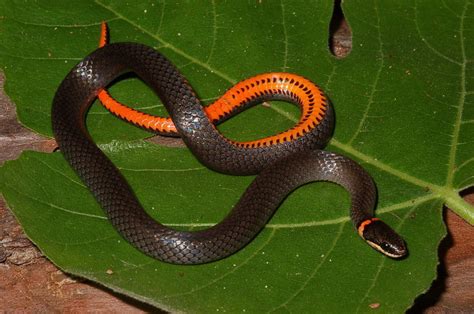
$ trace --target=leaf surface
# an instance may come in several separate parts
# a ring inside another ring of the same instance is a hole
[[[266,227],[253,242],[233,256],[215,263],[186,267],[159,263],[136,251],[115,232],[90,194],[59,154],[24,153],[19,160],[10,162],[0,169],[1,192],[28,235],[54,263],[66,271],[98,282],[112,289],[170,311],[201,312],[217,311],[238,312],[258,312],[339,311],[370,312],[370,305],[377,304],[386,312],[401,312],[408,308],[416,296],[426,290],[436,275],[438,243],[445,234],[441,211],[445,203],[473,224],[474,211],[457,194],[474,183],[474,165],[472,135],[474,130],[473,83],[473,7],[469,1],[444,2],[440,1],[352,1],[344,4],[345,15],[353,31],[353,50],[346,59],[335,59],[327,49],[328,26],[332,9],[332,1],[307,1],[247,3],[237,2],[196,2],[172,3],[157,1],[130,4],[124,1],[5,1],[0,2],[5,9],[0,24],[0,64],[7,75],[6,90],[16,104],[21,123],[42,134],[51,135],[50,106],[55,90],[69,69],[97,46],[100,21],[108,20],[113,42],[136,41],[156,47],[179,67],[206,104],[210,103],[236,82],[261,72],[288,71],[305,76],[322,86],[335,106],[337,119],[334,137],[327,149],[350,156],[362,164],[374,177],[379,190],[378,215],[405,237],[410,251],[409,257],[401,261],[391,260],[370,249],[354,231],[348,216],[349,201],[347,193],[338,186],[322,183],[307,185],[293,193],[282,205]],[[149,134],[120,121],[95,104],[89,112],[87,123],[93,137],[121,170],[150,214],[161,222],[182,229],[204,228],[222,220],[253,178],[220,175],[205,168],[185,149],[161,147],[141,140]],[[270,108],[258,106],[224,123],[219,129],[230,138],[245,140],[265,136],[292,126],[298,118],[298,110],[284,103],[272,103]],[[112,86],[111,93],[126,104],[137,104],[149,112],[166,114],[153,92],[137,79],[127,79]]]

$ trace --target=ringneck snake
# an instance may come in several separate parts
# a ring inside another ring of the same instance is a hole
[[[393,229],[373,215],[377,192],[372,178],[362,167],[348,157],[322,150],[331,136],[334,124],[334,114],[332,106],[320,88],[307,79],[291,73],[271,73],[261,74],[238,83],[211,105],[204,107],[189,83],[169,60],[153,48],[137,43],[106,43],[107,27],[103,24],[100,48],[91,53],[76,65],[63,80],[57,90],[52,104],[52,128],[59,148],[68,162],[92,193],[117,231],[132,245],[142,252],[161,261],[177,264],[197,264],[211,262],[229,256],[244,247],[261,231],[288,194],[301,186],[314,181],[327,181],[342,185],[351,195],[350,217],[358,233],[370,246],[392,258],[399,258],[408,254],[405,242]],[[179,136],[200,162],[212,170],[231,175],[257,175],[228,215],[215,226],[200,231],[178,231],[157,222],[146,213],[123,176],[106,155],[98,148],[87,131],[85,117],[89,107],[98,96],[104,103],[105,107],[121,118],[142,127],[161,134]],[[241,142],[227,139],[214,126],[257,104],[272,100],[282,100],[301,107],[300,121],[292,128],[279,134],[253,141]],[[107,93],[106,87],[124,72],[133,72],[156,92],[171,118],[155,117],[120,104]]]

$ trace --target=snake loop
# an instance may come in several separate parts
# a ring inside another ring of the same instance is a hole
[[[85,58],[69,72],[58,88],[53,101],[52,112],[52,127],[61,152],[91,191],[115,228],[128,242],[144,253],[162,261],[179,264],[193,264],[209,262],[223,258],[241,249],[258,234],[286,196],[299,186],[315,181],[330,181],[341,185],[349,191],[351,196],[351,219],[361,235],[370,245],[385,254],[395,258],[404,256],[407,251],[404,241],[387,225],[373,217],[376,195],[375,185],[365,170],[349,158],[320,150],[327,142],[332,132],[334,117],[332,106],[320,90],[308,80],[286,73],[266,74],[242,82],[228,92],[219,100],[220,104],[213,109],[217,120],[209,118],[191,86],[168,59],[152,48],[136,43],[114,43],[98,49]],[[118,170],[92,140],[85,126],[85,114],[93,101],[117,76],[129,71],[134,72],[157,93],[169,113],[178,134],[197,158],[209,168],[225,173],[238,175],[259,174],[224,220],[209,229],[192,232],[173,230],[152,219],[142,207],[128,184]],[[303,114],[299,124],[288,131],[266,139],[240,143],[229,140],[219,133],[213,124],[260,102],[274,99],[289,101],[301,106]]]

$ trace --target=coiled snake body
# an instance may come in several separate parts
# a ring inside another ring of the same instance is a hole
[[[263,101],[276,99],[288,101],[301,105],[303,114],[309,108],[295,128],[267,140],[239,143],[227,139],[219,133],[206,113],[192,88],[169,60],[152,48],[136,43],[117,43],[105,46],[93,52],[74,67],[62,82],[55,95],[52,108],[52,123],[54,135],[65,158],[91,191],[118,232],[130,243],[144,253],[162,261],[179,264],[192,264],[205,263],[226,257],[245,246],[263,227],[287,195],[296,188],[309,182],[321,180],[334,182],[346,188],[351,194],[351,218],[360,235],[373,247],[389,256],[397,258],[406,255],[405,242],[387,225],[372,216],[376,198],[376,190],[372,179],[357,163],[346,157],[320,150],[327,142],[331,134],[334,120],[332,107],[317,87],[307,80],[287,73],[266,74],[249,80],[233,92],[236,96],[258,85],[259,91],[245,98],[237,97],[237,104],[230,104],[229,110],[216,120],[224,120],[242,110]],[[152,219],[144,210],[121,174],[113,164],[94,143],[85,127],[85,115],[92,102],[104,88],[125,71],[134,72],[158,94],[169,113],[179,135],[198,159],[209,168],[224,173],[242,175],[259,174],[224,220],[209,229],[191,232],[173,230]],[[304,105],[301,98],[304,93],[309,96]],[[232,88],[227,94],[232,99]]]

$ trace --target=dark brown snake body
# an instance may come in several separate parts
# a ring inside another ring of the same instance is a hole
[[[53,102],[52,113],[53,131],[60,149],[69,163],[89,188],[118,232],[130,243],[144,253],[162,261],[179,264],[194,264],[210,262],[227,256],[239,250],[255,237],[288,194],[298,187],[312,181],[330,181],[341,185],[349,191],[351,196],[351,218],[362,237],[372,246],[389,256],[397,258],[406,255],[405,242],[388,226],[373,216],[376,197],[376,190],[372,179],[357,163],[346,157],[320,150],[327,142],[331,135],[334,121],[332,106],[328,103],[325,107],[323,119],[307,132],[293,139],[259,147],[245,147],[223,137],[205,114],[201,103],[190,85],[170,62],[163,55],[151,48],[143,45],[130,43],[118,43],[108,45],[95,51],[75,66],[62,82],[57,91]],[[124,72],[134,72],[156,92],[163,102],[184,142],[201,162],[211,169],[224,173],[242,175],[259,174],[226,218],[218,224],[208,229],[194,232],[177,231],[169,228],[152,219],[141,206],[128,184],[118,170],[92,140],[85,126],[85,115],[99,92]],[[245,108],[263,101],[277,99],[297,103],[291,93],[264,93],[246,103]]]

